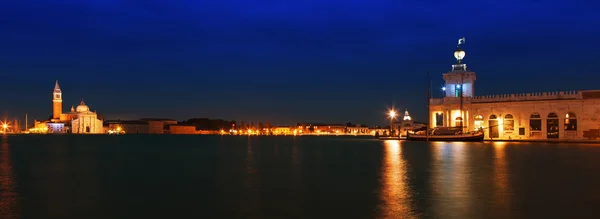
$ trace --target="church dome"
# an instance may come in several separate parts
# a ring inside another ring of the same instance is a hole
[[[87,112],[89,111],[89,107],[86,105],[85,104],[83,100],[82,100],[79,106],[77,106],[76,111],[76,112],[80,113],[83,112]]]

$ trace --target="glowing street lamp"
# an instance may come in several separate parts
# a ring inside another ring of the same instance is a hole
[[[390,122],[390,136],[392,136],[393,128],[393,121],[395,118],[397,114],[395,110],[393,109],[392,108],[389,112]]]

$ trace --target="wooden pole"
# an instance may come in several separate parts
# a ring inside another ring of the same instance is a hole
[[[431,82],[429,76],[429,72],[427,72],[427,84],[428,82],[427,91],[427,116],[426,133],[426,140],[428,143],[429,139],[429,127],[431,122],[430,108],[430,100]]]

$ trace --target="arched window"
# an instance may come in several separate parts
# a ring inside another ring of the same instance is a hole
[[[530,117],[530,131],[541,131],[542,126],[542,122],[541,117],[538,113],[532,113]]]
[[[577,122],[576,115],[573,113],[567,113],[565,116],[565,125],[564,129],[568,131],[573,131],[577,130]]]
[[[504,118],[503,130],[506,131],[513,131],[514,129],[514,119],[512,115],[510,114],[506,114]]]
[[[497,119],[497,116],[493,114],[491,115],[490,115],[489,119]]]
[[[547,138],[559,138],[559,122],[558,117],[556,113],[550,113],[547,118],[546,120],[547,122]]]
[[[455,122],[455,126],[458,127],[462,127],[463,125],[463,121],[462,117],[456,117]]]
[[[483,117],[482,115],[476,115],[474,119],[474,123],[475,129],[479,129],[483,128],[484,124]]]

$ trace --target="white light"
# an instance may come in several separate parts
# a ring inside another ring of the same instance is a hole
[[[441,88],[443,92],[444,91],[446,90],[446,87],[443,87]]]
[[[466,55],[465,51],[461,50],[458,50],[454,52],[454,55],[457,60],[461,60],[464,59],[465,55]]]
[[[461,85],[457,85],[457,88],[461,88]]]

